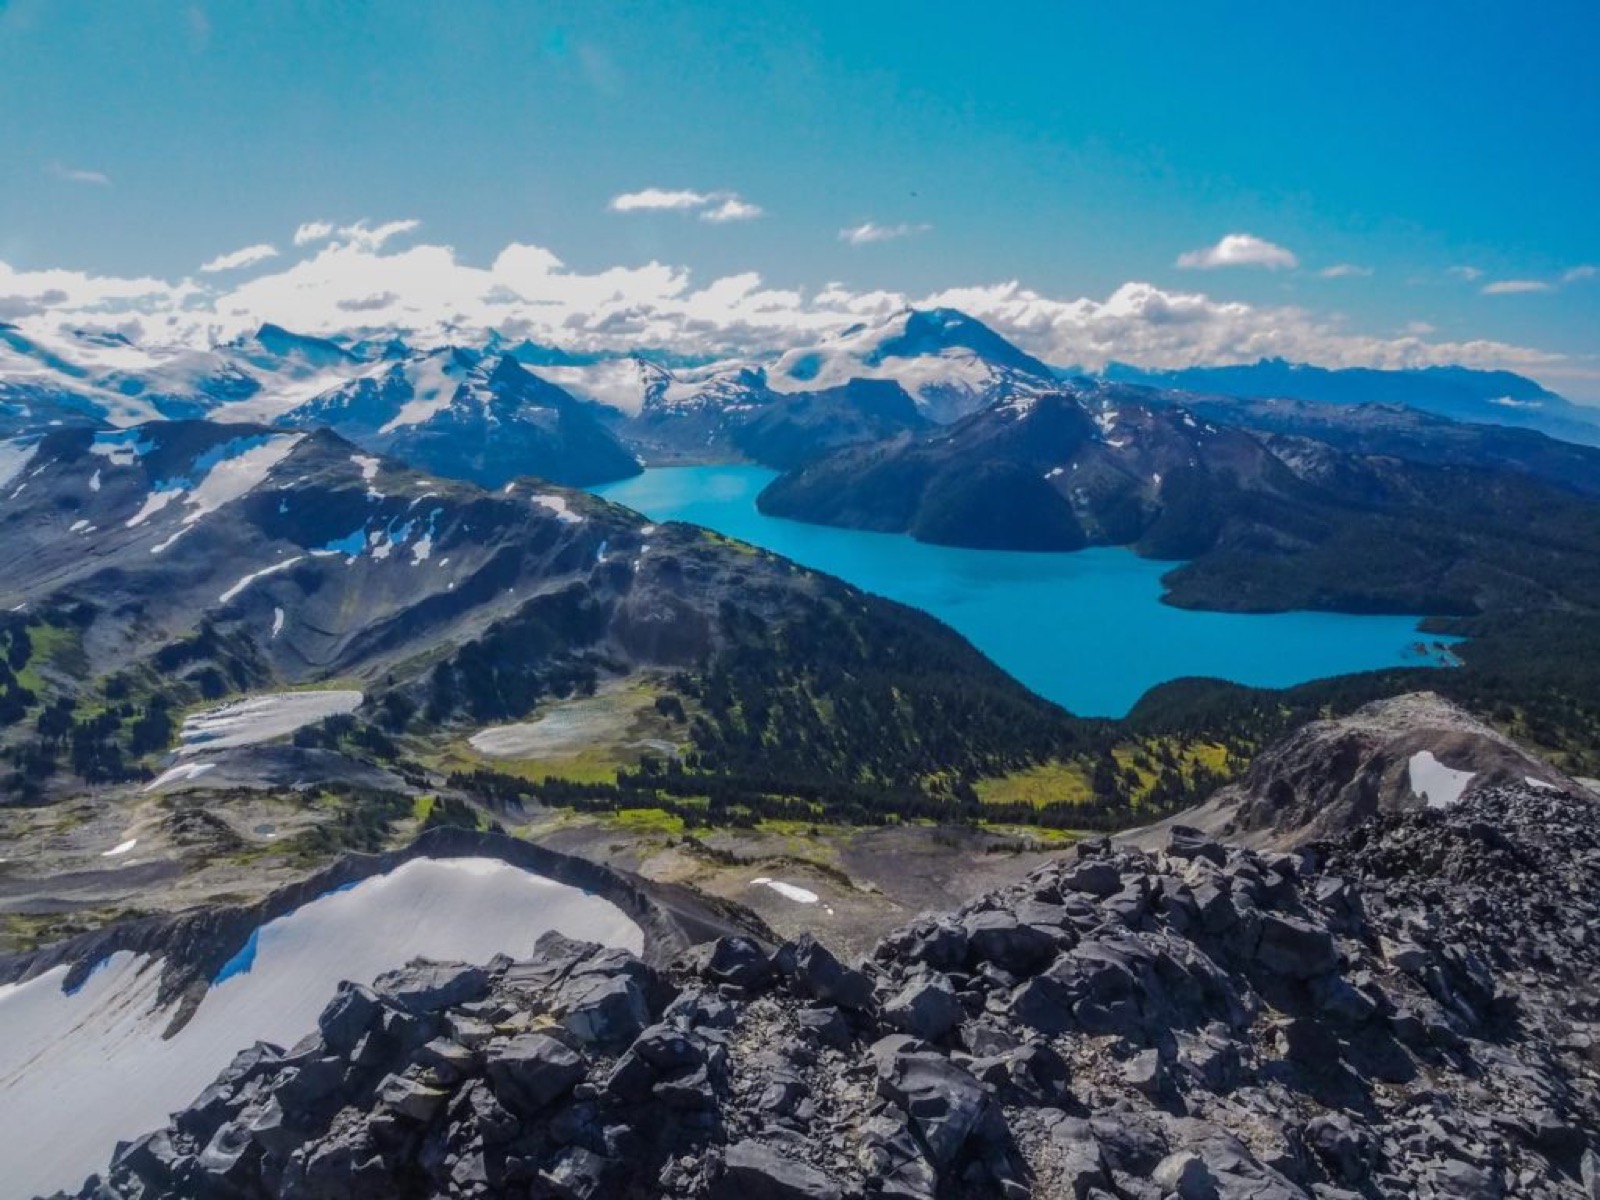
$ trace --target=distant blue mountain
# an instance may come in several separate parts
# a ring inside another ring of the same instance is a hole
[[[1120,363],[1109,364],[1101,376],[1108,380],[1190,392],[1251,398],[1289,398],[1335,405],[1384,404],[1401,405],[1463,421],[1530,428],[1567,440],[1600,446],[1600,410],[1577,405],[1516,373],[1446,366],[1401,370],[1360,368],[1330,369],[1278,359],[1264,359],[1252,364],[1151,371]]]

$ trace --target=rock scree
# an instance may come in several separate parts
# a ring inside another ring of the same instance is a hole
[[[1477,790],[1449,808],[1388,814],[1287,855],[1231,847],[1184,828],[1153,852],[1092,841],[949,914],[923,916],[884,939],[867,961],[849,966],[809,935],[777,947],[734,934],[691,948],[667,966],[549,933],[529,960],[477,967],[417,962],[364,988],[346,984],[297,1046],[252,1046],[171,1124],[128,1145],[78,1195],[99,1200],[169,1197],[287,1198],[495,1197],[843,1200],[848,1197],[1284,1200],[1366,1197],[1594,1197],[1600,1184],[1600,804],[1588,796],[1513,785]]]

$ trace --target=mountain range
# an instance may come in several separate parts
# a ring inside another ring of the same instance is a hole
[[[195,418],[332,427],[370,451],[405,454],[442,474],[488,484],[527,472],[578,485],[623,478],[645,464],[748,459],[785,469],[829,448],[955,422],[995,405],[1055,392],[1076,377],[1028,355],[980,322],[953,309],[911,310],[763,358],[699,363],[671,355],[577,356],[492,335],[479,343],[414,347],[397,335],[308,338],[273,325],[207,350],[139,346],[119,334],[88,330],[44,332],[0,324],[0,436],[68,422],[120,427],[149,420]],[[1483,425],[1525,427],[1578,443],[1600,443],[1600,425],[1590,413],[1518,375],[1454,368],[1407,371],[1338,371],[1267,361],[1250,366],[1147,373],[1113,363],[1098,381],[1138,384],[1229,423],[1285,422],[1281,405],[1301,401],[1298,433],[1354,426],[1417,423],[1423,414]],[[1424,432],[1431,442],[1447,427],[1434,422]]]

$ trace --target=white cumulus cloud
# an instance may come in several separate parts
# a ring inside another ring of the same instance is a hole
[[[829,284],[817,290],[775,286],[754,271],[737,272],[700,280],[687,267],[654,261],[589,271],[570,269],[549,247],[513,241],[487,262],[464,261],[449,245],[392,239],[415,222],[328,228],[309,254],[241,277],[218,274],[180,280],[111,277],[64,270],[21,271],[0,262],[0,317],[41,328],[111,328],[145,344],[210,346],[270,321],[314,335],[401,333],[421,345],[480,340],[489,330],[581,351],[663,348],[722,357],[769,354],[815,342],[859,322],[884,319],[908,307],[950,306],[965,310],[1047,362],[1095,370],[1114,360],[1152,368],[1247,362],[1270,356],[1331,366],[1415,367],[1453,363],[1557,374],[1579,368],[1561,355],[1491,340],[1434,341],[1425,325],[1398,335],[1365,334],[1339,318],[1287,305],[1259,305],[1132,280],[1101,296],[1050,295],[1011,279],[921,294]]]
[[[1247,233],[1226,234],[1216,245],[1182,254],[1176,261],[1177,267],[1189,269],[1214,269],[1230,267],[1259,267],[1272,270],[1298,267],[1298,259],[1289,249]]]
[[[1374,273],[1372,268],[1349,263],[1338,263],[1321,269],[1318,274],[1321,278],[1369,277]]]
[[[865,245],[913,236],[929,231],[932,227],[927,224],[900,223],[889,225],[883,225],[870,221],[858,225],[841,229],[838,235],[840,240],[854,246]]]
[[[214,273],[245,268],[277,257],[279,252],[272,244],[260,243],[215,257],[201,265],[200,270],[206,273]]]

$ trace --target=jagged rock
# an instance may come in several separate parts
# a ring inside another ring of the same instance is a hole
[[[587,1044],[616,1044],[634,1038],[650,1018],[648,1005],[641,989],[634,980],[625,976],[594,974],[573,978],[563,985],[555,1000],[556,1007],[563,1012],[562,1023],[580,1042]]]
[[[798,1162],[766,1144],[751,1139],[729,1145],[724,1155],[725,1175],[713,1194],[731,1200],[842,1200],[843,1190],[823,1173],[808,1165]]]
[[[1099,841],[945,917],[921,918],[883,940],[861,972],[847,968],[810,937],[778,949],[765,973],[750,946],[728,939],[660,972],[623,953],[551,937],[525,962],[492,965],[482,997],[429,1010],[431,990],[461,976],[435,963],[383,980],[406,994],[345,986],[321,1015],[317,1032],[287,1053],[261,1046],[241,1054],[164,1132],[131,1142],[81,1195],[110,1200],[215,1194],[219,1200],[417,1196],[825,1195],[917,1198],[990,1196],[1350,1200],[1353,1195],[1575,1197],[1596,1191],[1594,1063],[1600,1027],[1592,983],[1600,964],[1600,803],[1527,789],[1483,789],[1452,808],[1389,816],[1291,857],[1240,849],[1152,854]]]
[[[699,973],[708,979],[746,989],[756,987],[768,977],[772,970],[771,959],[754,939],[743,937],[722,937],[692,952],[694,964]]]
[[[586,1065],[582,1056],[553,1037],[541,1032],[521,1035],[491,1046],[486,1052],[486,1068],[497,1099],[525,1115],[532,1115],[571,1089],[585,1076]]]
[[[1226,850],[1222,845],[1199,830],[1183,825],[1174,825],[1169,830],[1166,852],[1173,857],[1185,859],[1203,859],[1219,867],[1226,864]]]
[[[1348,1117],[1336,1112],[1312,1119],[1305,1128],[1306,1141],[1321,1159],[1334,1178],[1352,1184],[1359,1184],[1368,1177],[1376,1157],[1376,1147],[1371,1137],[1355,1127]]]
[[[598,1200],[607,1194],[609,1177],[614,1174],[612,1161],[581,1146],[565,1147],[557,1156],[551,1167],[539,1173],[540,1182],[559,1200]]]
[[[1200,1156],[1190,1151],[1180,1150],[1169,1155],[1158,1164],[1151,1175],[1151,1180],[1164,1195],[1175,1196],[1180,1200],[1216,1200],[1218,1189],[1216,1177]]]
[[[1091,896],[1108,897],[1119,891],[1122,886],[1121,877],[1115,867],[1103,862],[1088,862],[1077,866],[1061,876],[1059,883],[1063,891],[1084,893]]]
[[[992,963],[1004,970],[1020,974],[1028,972],[1048,962],[1055,955],[1056,943],[1045,931],[1019,922],[1016,916],[1003,911],[990,910],[973,914],[964,923],[969,960],[975,963]]]
[[[413,1014],[430,1014],[446,1008],[454,1008],[483,998],[489,990],[490,980],[489,973],[480,967],[455,964],[415,962],[403,968],[385,973],[376,980],[374,985],[392,1003]]]
[[[916,978],[882,1006],[883,1019],[895,1028],[927,1041],[937,1041],[957,1025],[966,1013],[946,978],[940,974]]]
[[[806,996],[853,1011],[866,1011],[872,1006],[872,985],[865,975],[858,971],[844,966],[820,943],[810,934],[806,932],[792,946],[793,968],[796,982]]]
[[[879,1093],[905,1110],[937,1169],[950,1165],[971,1135],[980,1132],[991,1112],[988,1094],[972,1075],[943,1056],[927,1052],[903,1052],[887,1055],[879,1064]]]
[[[323,1040],[332,1052],[341,1053],[350,1051],[381,1018],[383,1006],[373,991],[367,987],[346,983],[341,985],[335,998],[320,1015],[318,1023]]]
[[[1308,921],[1279,913],[1265,913],[1261,916],[1259,941],[1255,955],[1267,969],[1297,979],[1311,979],[1333,970],[1338,965],[1338,951],[1332,936],[1325,928],[1319,928]]]

